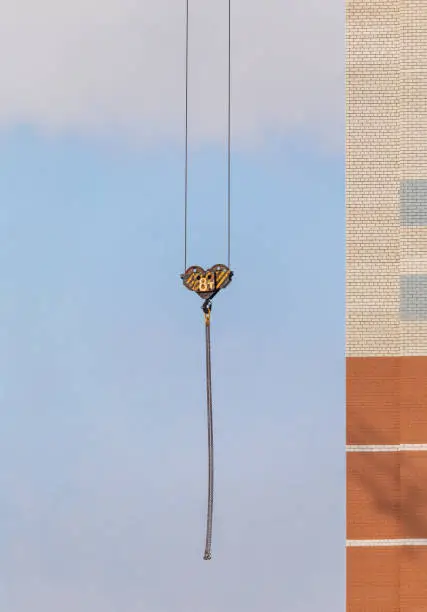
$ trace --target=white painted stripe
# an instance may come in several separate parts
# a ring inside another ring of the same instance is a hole
[[[414,451],[427,451],[427,444],[397,444],[395,445],[346,445],[346,452],[391,452]]]
[[[427,546],[427,539],[382,539],[377,540],[346,540],[346,547],[377,547],[404,546]]]

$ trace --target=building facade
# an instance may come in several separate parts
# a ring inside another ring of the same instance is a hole
[[[347,377],[347,612],[427,612],[427,0],[347,0],[346,21],[347,56],[346,89],[347,126],[346,136],[347,284],[346,331]]]

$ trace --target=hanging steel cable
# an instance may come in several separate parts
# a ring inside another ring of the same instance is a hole
[[[188,196],[189,154],[189,50],[189,0],[186,0],[185,37],[185,144],[184,189],[184,270],[187,270],[188,254]],[[231,124],[232,120],[231,87],[231,0],[228,3],[228,84],[227,107],[227,187],[226,208],[227,212],[226,216],[227,246],[227,257],[228,267],[231,268],[231,143],[232,139]]]
[[[208,501],[206,525],[206,538],[205,545],[204,560],[211,560],[211,554],[212,532],[213,510],[214,471],[213,423],[212,392],[210,330],[210,324],[211,304],[208,300],[203,307],[205,319],[205,333],[206,355],[206,380],[207,402],[208,443]]]
[[[228,267],[231,268],[231,0],[229,0],[228,5],[228,106],[228,114],[227,121],[228,125],[227,144],[227,214],[228,240]]]
[[[211,560],[213,510],[214,478],[213,412],[212,403],[211,339],[210,337],[212,298],[232,281],[233,273],[230,268],[231,256],[231,0],[228,0],[228,91],[227,114],[227,195],[226,199],[227,215],[227,256],[228,266],[221,264],[212,267],[206,270],[199,266],[192,266],[187,269],[188,243],[188,136],[189,64],[189,0],[186,0],[186,7],[185,80],[185,174],[184,217],[184,272],[181,277],[186,288],[197,293],[204,301],[202,308],[205,322],[206,366],[207,414],[208,438],[208,495],[204,560]]]
[[[186,21],[185,48],[185,168],[184,172],[185,176],[184,213],[184,270],[187,270],[187,247],[188,239],[187,235],[188,227],[188,100],[189,70],[189,0],[186,0],[186,16],[185,23]]]

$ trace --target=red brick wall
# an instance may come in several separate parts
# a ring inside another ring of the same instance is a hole
[[[384,451],[384,446],[394,445],[425,444],[427,449],[427,357],[353,357],[347,359],[347,489],[347,538],[350,542],[347,551],[347,612],[427,612],[427,546],[407,546],[408,540],[427,540],[427,450],[406,450],[392,448]],[[407,540],[386,546],[375,544],[371,546],[360,546],[361,540]],[[371,451],[357,447],[376,445]]]
[[[415,547],[351,547],[347,549],[347,609],[353,612],[425,612],[427,608],[427,547]]]
[[[347,444],[401,444],[416,443],[427,444],[427,357],[351,357],[347,359]]]

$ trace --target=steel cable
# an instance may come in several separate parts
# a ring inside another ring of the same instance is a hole
[[[210,332],[211,296],[204,304],[206,348],[206,378],[207,400],[208,448],[208,497],[206,527],[206,537],[204,559],[211,560],[211,554],[213,513],[214,474],[213,414],[212,403],[211,343]],[[185,49],[185,171],[184,198],[184,273],[187,269],[188,257],[188,164],[188,137],[189,75],[189,0],[186,0]],[[227,231],[227,256],[229,270],[231,263],[231,0],[228,0],[228,90],[227,113]]]
[[[207,401],[207,414],[208,436],[208,495],[205,550],[204,555],[204,560],[211,560],[212,529],[213,517],[213,501],[214,479],[214,456],[213,433],[213,418],[212,395],[211,364],[210,320],[210,305],[205,311],[205,328],[206,350],[206,379]]]
[[[187,271],[188,253],[188,166],[189,168],[188,152],[189,100],[189,0],[186,0],[185,23],[185,137],[184,188],[184,271]],[[228,3],[228,87],[227,110],[227,217],[227,255],[228,267],[231,268],[231,112],[232,108],[231,101],[231,0]]]

